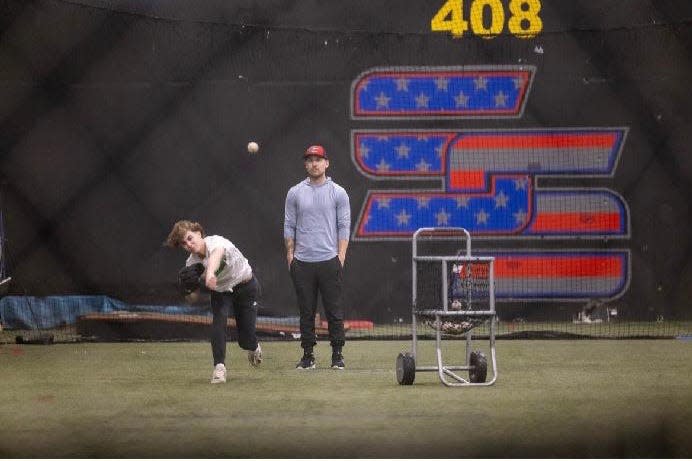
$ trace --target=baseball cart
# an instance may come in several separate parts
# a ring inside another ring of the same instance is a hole
[[[442,383],[448,387],[489,386],[494,384],[497,378],[496,352],[495,345],[496,317],[494,291],[494,257],[474,257],[471,253],[471,236],[465,228],[420,228],[412,236],[412,347],[410,352],[403,352],[398,355],[396,363],[397,382],[402,385],[412,385],[415,379],[416,372],[437,372]],[[436,365],[422,365],[418,352],[418,335],[421,329],[433,329],[435,338]],[[446,364],[443,359],[442,346],[443,338],[463,340],[465,336],[465,364],[459,365]],[[488,359],[481,350],[474,350],[473,330],[478,327],[487,328],[492,376],[488,381]],[[446,240],[457,248],[456,254],[438,255],[439,251],[421,251],[421,242]],[[468,378],[462,377],[459,371],[468,371]],[[459,243],[465,242],[465,246],[459,251]]]

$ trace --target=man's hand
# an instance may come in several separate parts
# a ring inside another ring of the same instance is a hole
[[[339,260],[341,264],[342,268],[344,267],[349,240],[342,239],[338,241],[338,250],[337,252]]]
[[[208,274],[207,274],[205,281],[205,284],[208,289],[213,290],[216,288],[217,284],[217,277],[212,273]]]

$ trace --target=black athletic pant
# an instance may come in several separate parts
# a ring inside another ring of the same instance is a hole
[[[333,347],[342,347],[345,342],[343,319],[342,292],[342,279],[343,271],[340,260],[336,257],[330,260],[319,262],[305,262],[293,259],[290,269],[292,279],[296,293],[300,316],[301,345],[305,349],[311,350],[316,343],[315,326],[315,320],[317,309],[318,291],[321,295],[325,313],[327,318],[330,343]]]
[[[229,313],[232,307],[236,322],[238,334],[238,345],[245,350],[253,351],[257,348],[256,327],[257,308],[256,301],[258,283],[254,276],[250,281],[236,285],[232,292],[211,292],[211,305],[213,316],[211,331],[211,343],[214,365],[225,362],[227,337],[226,332]]]

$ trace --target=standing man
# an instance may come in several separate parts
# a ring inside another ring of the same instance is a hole
[[[322,146],[315,145],[308,148],[303,155],[304,164],[308,177],[289,190],[285,202],[284,234],[287,262],[296,293],[300,317],[301,344],[304,355],[295,368],[304,370],[316,368],[313,349],[316,344],[315,325],[318,291],[321,295],[328,323],[329,338],[332,349],[331,368],[344,369],[342,350],[345,343],[342,298],[342,278],[350,231],[350,207],[349,198],[344,188],[333,182],[326,174],[329,163],[327,153]]]
[[[183,272],[197,271],[197,275],[201,275],[200,284],[204,284],[211,291],[210,300],[213,317],[211,332],[211,344],[214,367],[211,380],[211,384],[226,383],[226,369],[225,364],[227,339],[226,334],[227,320],[232,307],[238,332],[238,345],[247,352],[250,365],[257,367],[262,361],[262,351],[256,337],[257,296],[258,284],[248,261],[236,246],[224,237],[216,235],[205,236],[202,226],[196,222],[183,220],[175,223],[165,243],[170,247],[181,247],[189,253]],[[192,300],[198,296],[198,291],[188,293],[188,299]]]

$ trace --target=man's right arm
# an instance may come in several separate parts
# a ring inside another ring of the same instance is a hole
[[[285,207],[284,232],[284,236],[286,251],[286,256],[289,269],[294,256],[295,244],[295,237],[297,216],[295,195],[294,195],[293,190],[289,190],[286,198]]]
[[[295,243],[293,238],[285,238],[286,256],[289,269],[293,260],[294,254],[294,249]]]

